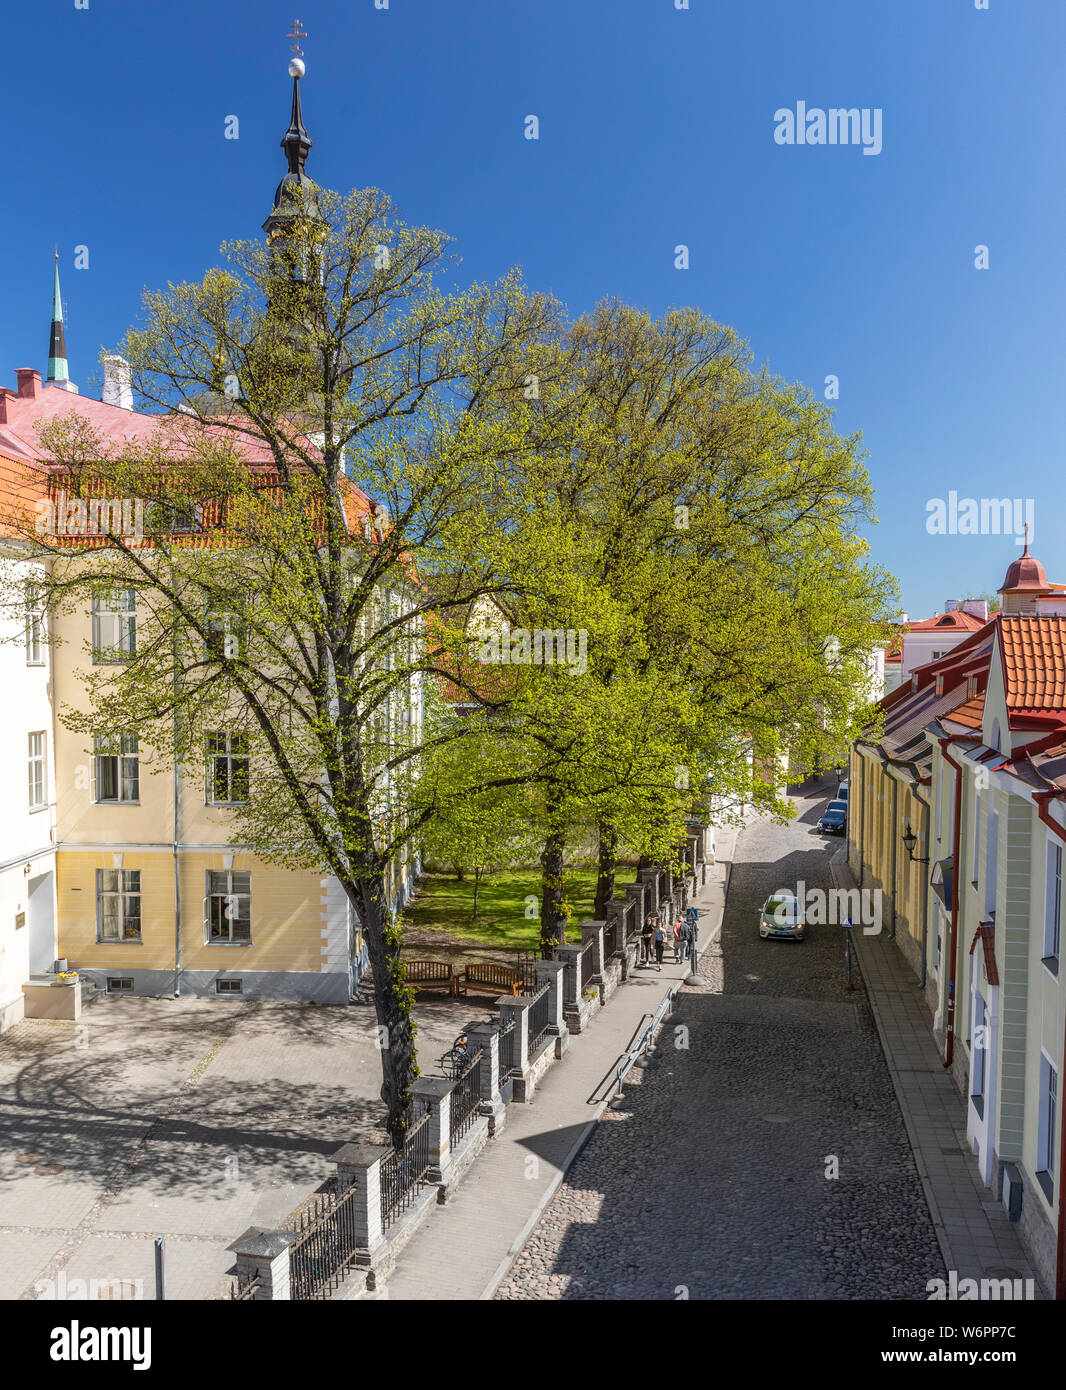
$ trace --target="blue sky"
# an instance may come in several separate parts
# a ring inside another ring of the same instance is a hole
[[[839,376],[838,428],[863,431],[881,524],[869,531],[875,559],[896,573],[911,617],[938,610],[945,598],[995,589],[1019,547],[1010,536],[928,535],[926,502],[939,496],[1033,498],[1034,546],[1051,579],[1065,582],[1063,468],[1066,451],[1066,157],[1059,132],[1066,14],[1062,0],[990,0],[987,12],[964,0],[693,0],[680,12],[672,0],[393,0],[381,11],[369,0],[299,0],[305,40],[304,116],[314,143],[307,171],[332,188],[375,185],[391,192],[408,220],[436,225],[456,236],[468,278],[493,277],[519,262],[531,286],[554,290],[575,314],[613,294],[653,311],[691,302],[749,339],[757,361],[823,392],[826,375]],[[0,221],[5,313],[0,318],[0,381],[13,386],[15,366],[46,366],[52,245],[59,242],[72,379],[98,395],[98,349],[113,346],[137,315],[141,288],[203,275],[223,239],[257,234],[284,164],[278,144],[288,121],[287,37],[296,0],[187,0],[168,6],[123,0],[38,0],[5,14],[5,215]],[[805,105],[883,110],[883,151],[873,158],[857,147],[776,145],[774,111]],[[523,138],[526,115],[539,116],[540,140]],[[674,269],[676,244],[690,247],[690,269]],[[74,246],[89,246],[89,269],[74,270]],[[974,269],[976,245],[989,246],[989,270]],[[228,115],[239,117],[239,140],[223,138]]]

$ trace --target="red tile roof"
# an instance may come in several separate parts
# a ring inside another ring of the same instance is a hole
[[[956,609],[925,620],[909,623],[906,630],[910,633],[940,630],[977,631],[988,622],[960,609]]]
[[[1057,615],[1005,615],[1000,618],[999,626],[1006,704],[1012,717],[1057,713],[1066,714],[1066,617]]]

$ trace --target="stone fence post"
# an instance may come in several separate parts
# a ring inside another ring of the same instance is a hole
[[[427,1104],[429,1115],[429,1180],[446,1186],[451,1165],[450,1142],[450,1110],[451,1094],[455,1084],[452,1079],[432,1077],[417,1077],[411,1088],[412,1099],[419,1098]]]
[[[659,869],[645,869],[639,871],[638,879],[646,887],[646,900],[644,906],[645,915],[649,912],[656,913],[659,907]]]
[[[499,1026],[496,1022],[483,1022],[467,1028],[467,1036],[472,1046],[481,1048],[481,1058],[478,1069],[478,1083],[482,1112],[487,1113],[495,1119],[504,1107],[500,1093],[500,1049]],[[490,1135],[495,1132],[495,1124],[490,1122]]]
[[[392,1152],[391,1147],[351,1144],[346,1144],[330,1157],[337,1166],[339,1185],[345,1194],[351,1193],[348,1202],[348,1212],[358,1251],[357,1264],[372,1265],[386,1245],[382,1216],[380,1167],[382,1160]]]
[[[279,1230],[265,1230],[252,1226],[226,1249],[235,1255],[239,1281],[245,1282],[257,1274],[261,1285],[253,1294],[253,1301],[291,1301],[289,1248],[297,1238],[296,1232]]]

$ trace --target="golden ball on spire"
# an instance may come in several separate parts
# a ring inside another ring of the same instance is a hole
[[[299,58],[294,58],[290,60],[288,69],[290,77],[297,78],[302,78],[306,72],[305,63]]]

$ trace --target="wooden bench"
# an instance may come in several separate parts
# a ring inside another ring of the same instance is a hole
[[[522,975],[518,970],[502,964],[483,962],[467,966],[456,979],[455,993],[473,991],[490,993],[498,995],[508,993],[516,996],[522,991],[523,979]]]
[[[405,984],[416,989],[426,989],[443,988],[453,995],[457,992],[457,980],[452,967],[449,963],[430,960],[413,959],[402,962]]]

